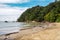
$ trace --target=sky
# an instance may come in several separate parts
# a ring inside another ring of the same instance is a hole
[[[34,6],[40,5],[41,6],[45,6],[52,2],[54,2],[54,0],[0,0],[0,21],[16,21],[17,19],[18,18],[19,18],[22,13],[29,8],[33,7]]]

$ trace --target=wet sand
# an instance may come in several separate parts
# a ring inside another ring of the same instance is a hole
[[[32,28],[25,28],[24,30],[24,28],[19,31],[18,33],[7,34],[2,36],[0,36],[0,40],[57,40],[59,39],[55,38],[59,36],[60,39],[60,23],[50,23],[48,26],[47,24],[40,26],[36,26]]]

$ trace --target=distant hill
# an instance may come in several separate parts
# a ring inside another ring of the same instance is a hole
[[[17,20],[18,22],[22,22],[31,21],[35,21],[40,22],[44,21],[53,22],[60,22],[60,1],[51,3],[48,5],[44,7],[42,6],[38,6],[40,5],[27,9]]]

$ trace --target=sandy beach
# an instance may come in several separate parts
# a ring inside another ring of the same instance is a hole
[[[25,28],[24,30],[24,28],[20,30],[20,31],[16,33],[8,34],[0,36],[0,40],[60,40],[60,23],[50,23],[48,26],[47,24],[43,25],[41,26],[43,27],[39,26],[31,28]]]

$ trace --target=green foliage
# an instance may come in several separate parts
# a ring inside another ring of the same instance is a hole
[[[58,17],[58,20],[57,18],[56,22],[60,22],[60,17]]]
[[[60,16],[58,16],[60,13],[60,1],[51,3],[48,5],[44,7],[43,6],[39,6],[39,5],[28,9],[19,17],[17,21],[19,22],[30,21],[36,21],[40,22],[44,21],[53,22],[59,22],[60,20]]]
[[[45,21],[51,22],[55,22],[55,14],[53,13],[49,13],[44,17]]]
[[[58,14],[57,17],[56,22],[60,22],[60,14]]]

